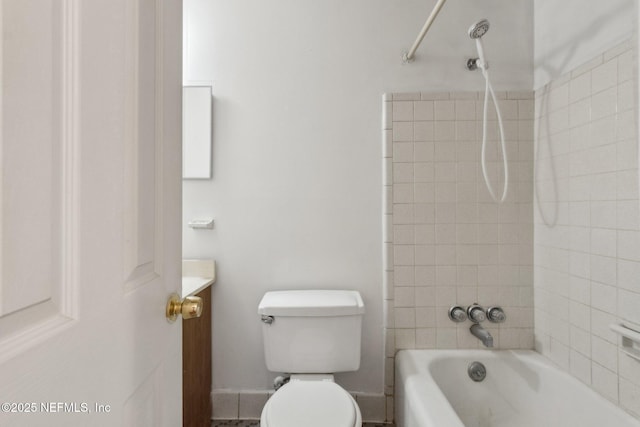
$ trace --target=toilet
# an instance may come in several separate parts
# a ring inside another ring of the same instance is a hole
[[[279,388],[269,399],[262,410],[260,427],[361,427],[362,419],[360,410],[354,398],[344,389],[334,381],[333,373],[355,371],[360,367],[361,328],[364,305],[360,294],[356,291],[336,290],[294,290],[266,292],[257,308],[263,323],[264,356],[269,371],[290,374],[289,381]]]

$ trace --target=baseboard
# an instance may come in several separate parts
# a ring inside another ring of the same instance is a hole
[[[212,391],[211,396],[213,407],[213,420],[259,420],[262,409],[267,400],[275,392],[271,390],[235,390],[220,389]],[[382,394],[351,392],[357,402],[362,414],[363,422],[370,423],[389,423],[393,421],[393,397]]]

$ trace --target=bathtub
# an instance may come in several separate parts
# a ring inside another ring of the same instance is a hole
[[[604,426],[627,427],[640,427],[640,422],[574,378],[550,364],[545,358],[533,351],[444,350],[402,350],[396,355],[395,368],[395,414],[397,427],[600,427]],[[486,378],[481,382],[473,382],[467,372],[468,365],[474,361],[479,361],[486,366]]]

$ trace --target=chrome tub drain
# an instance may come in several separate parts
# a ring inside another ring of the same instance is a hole
[[[478,382],[483,381],[486,377],[486,368],[481,362],[475,361],[470,363],[467,370],[469,376],[473,381]]]

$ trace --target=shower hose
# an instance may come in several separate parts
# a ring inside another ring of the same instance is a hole
[[[487,64],[484,57],[484,52],[481,39],[477,37],[476,41],[479,58],[477,65],[481,70],[486,82],[485,89],[483,119],[482,148],[481,149],[481,161],[483,176],[488,190],[493,200],[498,203],[503,203],[506,199],[508,188],[508,164],[505,143],[503,123],[500,111],[494,91],[490,81]],[[489,96],[491,96],[496,111],[499,128],[503,162],[504,178],[504,185],[502,195],[498,198],[492,186],[488,175],[486,161],[487,132],[488,108]]]

